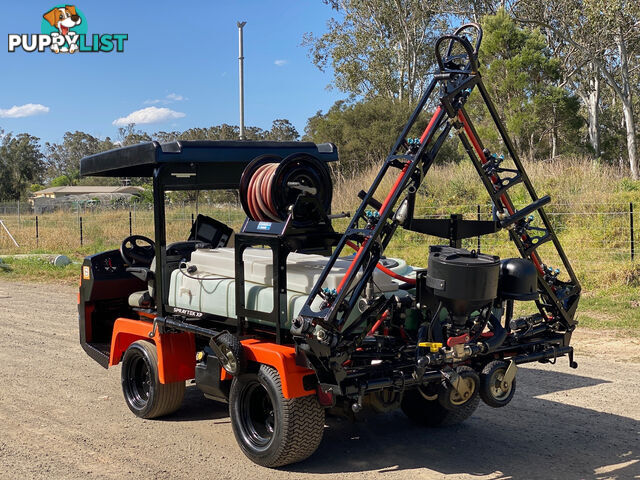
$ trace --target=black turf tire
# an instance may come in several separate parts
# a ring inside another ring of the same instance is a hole
[[[217,340],[217,344],[224,354],[231,353],[235,359],[235,364],[232,364],[229,359],[219,359],[223,368],[230,374],[233,376],[237,376],[243,373],[246,368],[246,359],[244,354],[243,347],[237,336],[225,331]]]
[[[243,453],[255,463],[265,467],[277,467],[301,461],[313,454],[319,446],[323,435],[325,415],[324,409],[319,404],[315,395],[289,399],[283,397],[280,377],[277,370],[267,365],[261,364],[257,373],[245,373],[233,378],[229,399],[229,411],[234,435]]]
[[[495,385],[496,380],[495,376],[500,373],[504,374],[504,373],[508,367],[508,363],[500,360],[494,360],[484,367],[480,376],[480,396],[487,405],[494,408],[498,408],[506,406],[512,399],[516,390],[516,378],[514,378],[509,391],[507,392],[501,392],[501,396],[496,396],[492,389]]]
[[[180,407],[185,393],[185,381],[161,384],[158,375],[158,365],[157,350],[155,344],[147,341],[140,340],[131,344],[124,354],[122,362],[121,379],[123,394],[128,407],[138,417],[149,419],[160,417],[172,413]]]

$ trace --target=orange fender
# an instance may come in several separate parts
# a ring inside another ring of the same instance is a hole
[[[291,346],[281,345],[273,343],[263,342],[256,339],[248,339],[241,341],[243,348],[248,360],[269,365],[273,367],[278,371],[281,380],[283,396],[288,399],[306,396],[316,394],[315,386],[312,390],[306,390],[303,383],[303,377],[310,375],[315,375],[314,371],[297,365],[295,361],[295,348]]]
[[[193,334],[186,332],[161,334],[157,331],[153,338],[148,337],[153,327],[149,322],[124,318],[117,318],[114,324],[111,343],[109,366],[117,365],[121,360],[124,353],[131,344],[138,340],[150,341],[156,345],[158,357],[158,370],[159,380],[162,384],[191,379],[195,377],[195,338]]]

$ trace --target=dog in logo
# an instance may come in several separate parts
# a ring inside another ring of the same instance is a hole
[[[78,35],[70,29],[82,23],[81,17],[77,14],[75,6],[70,5],[66,5],[63,7],[57,7],[52,9],[43,15],[44,19],[57,29],[59,33],[53,33],[52,36],[59,35],[63,37]],[[51,49],[55,53],[65,52],[72,53],[78,50],[78,45],[69,41],[70,46],[60,46],[56,43],[52,44]]]

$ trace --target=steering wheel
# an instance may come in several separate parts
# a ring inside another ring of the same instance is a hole
[[[147,237],[140,235],[132,235],[124,239],[120,247],[120,253],[124,261],[131,266],[138,265],[149,267],[155,255],[155,245],[154,241]],[[138,242],[143,244],[141,246]]]

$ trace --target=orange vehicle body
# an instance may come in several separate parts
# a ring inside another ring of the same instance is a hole
[[[195,336],[191,333],[186,332],[172,333],[162,333],[156,332],[153,337],[148,337],[153,329],[153,325],[147,321],[124,318],[117,318],[114,324],[110,351],[109,366],[117,365],[131,343],[140,340],[144,340],[152,342],[156,345],[158,357],[158,373],[160,383],[168,383],[188,380],[194,378],[196,361]],[[241,341],[245,355],[248,361],[270,365],[278,371],[281,379],[283,396],[288,399],[315,394],[316,390],[306,390],[303,384],[303,377],[310,374],[315,375],[314,371],[297,365],[295,361],[295,349],[291,346],[265,342],[255,339],[246,339]],[[220,380],[229,380],[233,378],[222,368]]]

